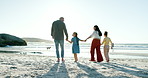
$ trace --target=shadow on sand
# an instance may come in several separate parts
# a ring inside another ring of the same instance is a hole
[[[40,76],[35,77],[38,78],[70,78],[68,75],[68,71],[67,70],[64,62],[62,63],[56,63],[50,68],[52,69],[48,70],[50,71],[45,74]]]
[[[105,67],[114,69],[118,71],[121,71],[127,73],[131,75],[138,76],[136,77],[148,78],[148,70],[140,69],[136,67],[133,67],[119,64],[115,63],[102,63],[101,65],[105,66]]]
[[[83,64],[77,63],[77,65],[80,69],[84,70],[86,73],[81,73],[76,76],[76,78],[85,78],[86,77],[86,78],[106,78],[105,76],[99,73],[96,71],[97,69],[94,68],[90,68],[89,66],[83,65]],[[86,74],[87,73],[87,74]]]

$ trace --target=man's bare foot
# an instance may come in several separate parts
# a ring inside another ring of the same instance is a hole
[[[62,62],[65,62],[64,58],[62,58]]]
[[[58,57],[57,62],[60,62],[60,59]]]

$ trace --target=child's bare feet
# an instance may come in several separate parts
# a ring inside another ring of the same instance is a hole
[[[73,61],[76,62],[78,62],[78,60]]]
[[[109,62],[109,60],[106,61]]]
[[[73,62],[77,62],[79,61],[75,61]]]

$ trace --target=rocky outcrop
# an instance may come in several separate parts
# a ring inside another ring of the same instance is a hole
[[[26,41],[22,39],[12,35],[6,34],[0,34],[0,47],[4,47],[8,45],[11,46],[26,46],[27,45]]]

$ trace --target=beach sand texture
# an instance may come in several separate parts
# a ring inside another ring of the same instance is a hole
[[[57,63],[55,57],[31,55],[27,55],[13,54],[0,53],[0,78],[148,78],[148,60],[146,59],[115,59],[111,59],[110,63],[103,62],[99,63],[95,63],[88,61],[90,59],[86,58],[79,58],[79,62],[77,63],[74,62],[74,59],[69,57],[65,58],[65,62],[61,63],[63,62]]]

